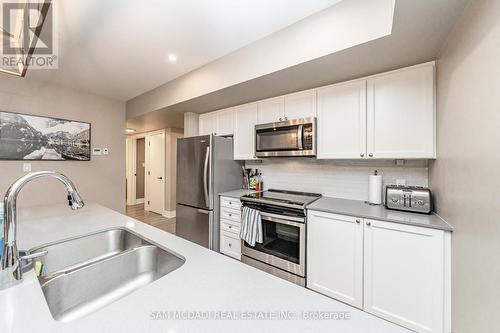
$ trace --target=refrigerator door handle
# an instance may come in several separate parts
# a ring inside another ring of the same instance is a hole
[[[206,150],[206,152],[204,164],[204,172],[203,176],[204,190],[205,202],[207,207],[210,207],[209,204],[208,182],[208,171],[209,163],[210,151],[210,147],[208,146]]]

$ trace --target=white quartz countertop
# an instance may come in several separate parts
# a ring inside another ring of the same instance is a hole
[[[240,199],[241,196],[252,194],[258,192],[254,190],[242,189],[236,189],[238,190],[226,191],[228,192],[219,193],[220,196],[228,197],[233,198]]]
[[[22,283],[12,288],[0,291],[0,333],[67,332],[122,332],[301,332],[409,332],[403,328],[346,305],[253,268],[237,261],[95,204],[89,204],[79,211],[71,211],[64,205],[39,207],[20,211],[18,227],[18,248],[27,249],[49,242],[119,226],[128,228],[148,239],[185,257],[186,263],[176,270],[123,298],[85,317],[68,322],[58,322],[52,318],[40,287],[33,271],[26,273]],[[293,319],[308,314],[334,317],[333,313],[347,313],[350,319],[338,320],[327,319],[319,320],[294,319],[290,320],[276,320],[273,314],[285,310]],[[151,319],[162,311],[179,311],[183,319],[157,320]],[[261,316],[266,314],[273,318],[268,320],[247,319],[253,316]],[[208,319],[192,319],[189,317],[198,315],[203,318],[210,312]]]
[[[313,210],[352,216],[392,222],[417,226],[449,231],[453,230],[452,226],[436,214],[423,214],[390,210],[381,205],[369,205],[363,201],[344,199],[329,197],[323,197],[307,206],[307,210]]]

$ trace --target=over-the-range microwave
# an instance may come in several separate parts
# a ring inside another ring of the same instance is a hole
[[[311,157],[316,156],[316,118],[312,117],[301,119],[289,120],[265,124],[255,125],[255,157],[265,157],[306,156]]]

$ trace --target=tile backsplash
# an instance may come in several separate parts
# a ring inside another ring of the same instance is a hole
[[[246,167],[261,170],[264,183],[264,189],[280,189],[320,193],[327,196],[358,200],[368,200],[368,176],[376,170],[383,175],[383,186],[396,183],[396,179],[405,179],[407,185],[428,186],[428,165],[426,160],[405,160],[404,166],[397,166],[394,160],[347,161],[320,160],[304,158],[285,158],[281,159],[268,159],[261,161],[246,161]]]

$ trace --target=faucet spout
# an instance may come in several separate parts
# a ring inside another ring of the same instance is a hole
[[[3,255],[1,259],[0,274],[0,290],[7,288],[16,284],[22,280],[22,272],[19,261],[19,255],[16,244],[17,222],[17,197],[22,188],[29,182],[35,179],[45,177],[54,178],[62,182],[65,186],[68,192],[68,200],[70,208],[74,210],[84,207],[84,203],[71,180],[62,174],[52,171],[40,171],[25,175],[13,183],[7,191],[4,198],[4,244]]]

